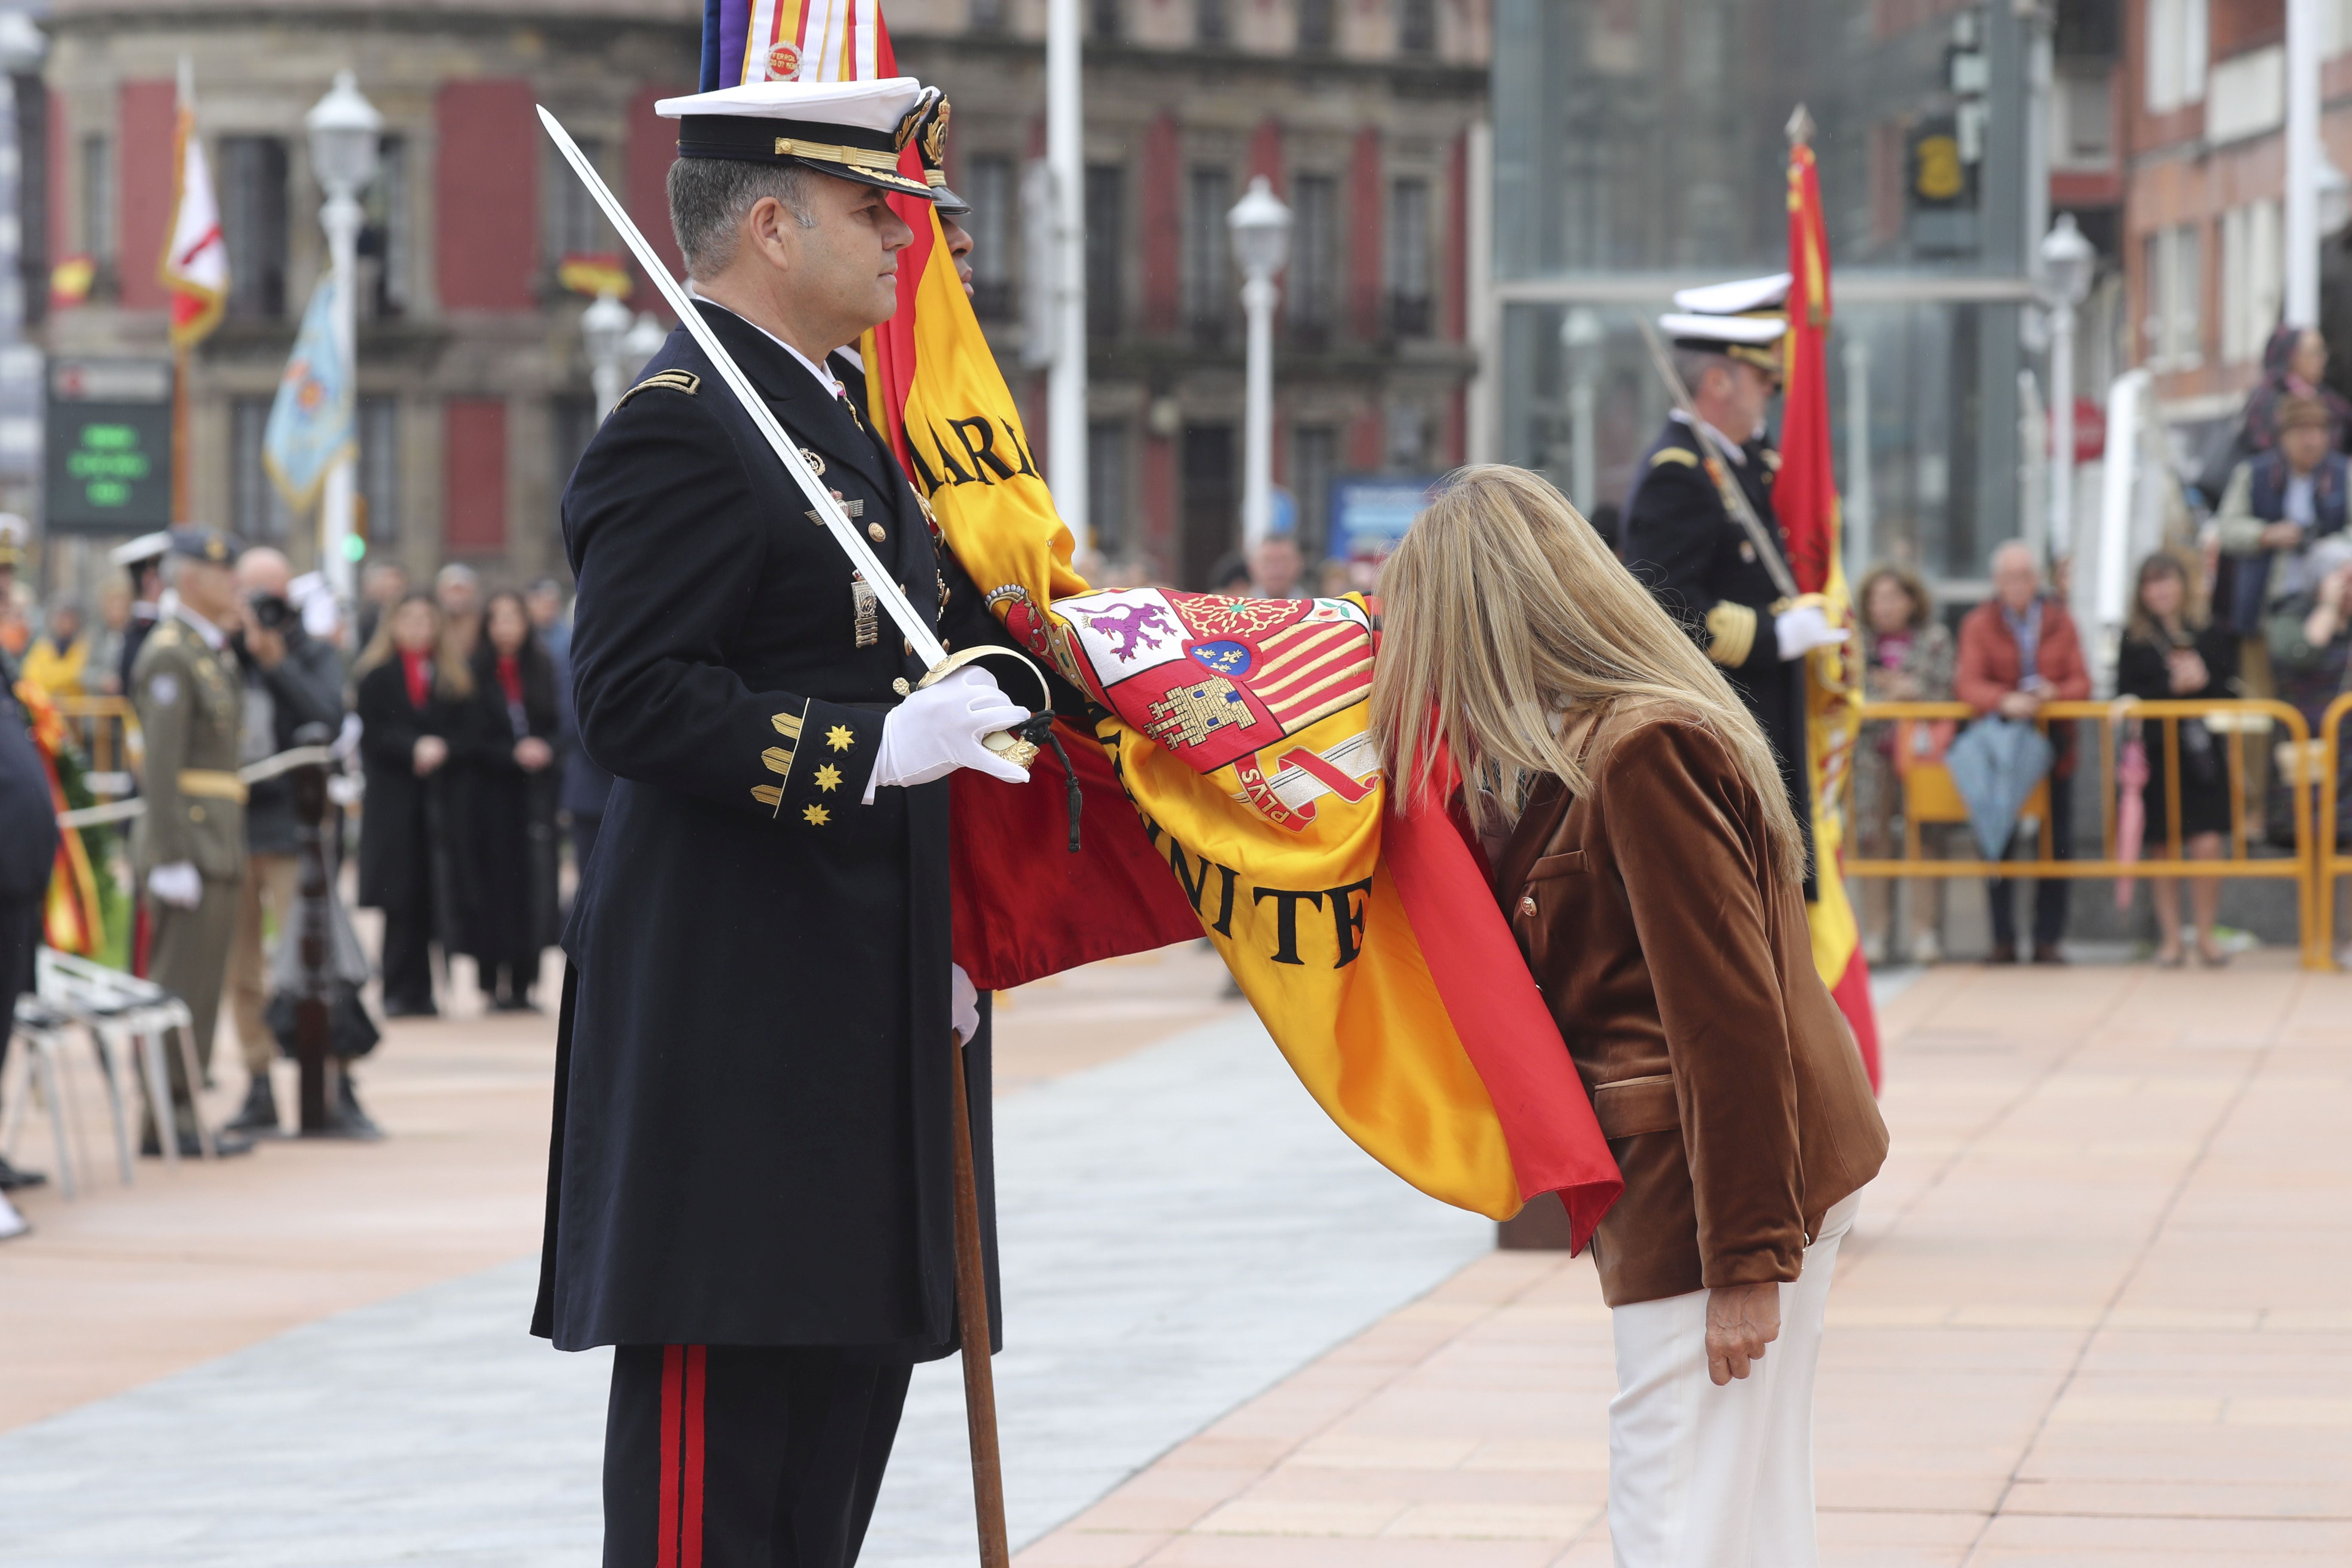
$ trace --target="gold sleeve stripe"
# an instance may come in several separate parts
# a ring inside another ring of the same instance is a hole
[[[1708,611],[1705,624],[1709,636],[1708,657],[1721,667],[1735,668],[1745,663],[1753,649],[1759,617],[1753,607],[1720,601]]]
[[[805,701],[800,713],[780,712],[771,715],[772,727],[791,744],[765,748],[760,755],[762,765],[777,777],[778,783],[754,785],[751,792],[758,803],[769,807],[772,817],[780,814],[785,784],[789,780],[808,708]]]
[[[1664,464],[1674,463],[1687,467],[1696,467],[1698,460],[1696,453],[1683,448],[1668,447],[1661,448],[1652,456],[1650,467],[1654,468]]]

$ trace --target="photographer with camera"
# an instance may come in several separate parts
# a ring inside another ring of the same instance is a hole
[[[293,747],[297,731],[314,724],[339,731],[344,713],[341,661],[331,644],[309,635],[289,599],[290,564],[274,549],[256,547],[238,556],[236,572],[243,624],[232,639],[244,688],[239,763],[247,765]],[[280,933],[291,928],[299,882],[291,783],[283,776],[250,785],[245,819],[248,853],[229,963],[228,981],[242,1056],[251,1079],[247,1097],[231,1129],[270,1136],[281,1129],[269,1071],[278,1048],[265,1020],[269,973],[263,949],[264,910]]]

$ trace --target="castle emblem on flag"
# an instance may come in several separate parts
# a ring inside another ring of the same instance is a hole
[[[1143,727],[1152,739],[1171,750],[1201,744],[1220,728],[1247,724],[1252,717],[1244,699],[1232,681],[1212,675],[1197,682],[1174,687],[1149,707],[1149,718]]]

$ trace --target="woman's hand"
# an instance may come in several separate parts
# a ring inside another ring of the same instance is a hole
[[[1886,690],[1891,700],[1904,701],[1918,700],[1922,694],[1921,683],[1916,676],[1907,671],[1895,670],[1887,673],[1885,679]]]
[[[1763,1358],[1768,1345],[1776,1340],[1780,1331],[1780,1287],[1775,1282],[1710,1289],[1706,1307],[1706,1345],[1710,1380],[1717,1387],[1749,1375],[1752,1363]]]
[[[446,763],[448,752],[446,742],[439,736],[427,735],[417,738],[413,752],[413,770],[419,778],[428,775]]]
[[[2170,688],[2176,695],[2185,695],[2203,689],[2210,681],[2208,668],[2199,653],[2192,649],[2179,649],[2169,654],[2168,658]]]
[[[526,772],[537,772],[548,766],[553,759],[552,750],[547,742],[532,735],[520,741],[514,746],[513,756],[516,763]]]

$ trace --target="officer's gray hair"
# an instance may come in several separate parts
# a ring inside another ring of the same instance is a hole
[[[805,228],[816,226],[817,219],[811,203],[813,173],[800,164],[772,164],[718,158],[680,158],[672,164],[667,180],[672,227],[692,279],[707,279],[726,269],[734,261],[743,220],[761,199],[773,197]]]
[[[1703,379],[1707,370],[1719,368],[1730,374],[1735,363],[1728,356],[1717,352],[1686,347],[1677,347],[1673,352],[1673,363],[1685,387],[1694,397],[1698,395]]]

